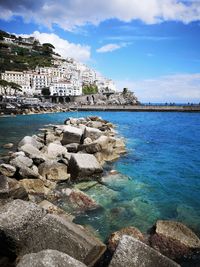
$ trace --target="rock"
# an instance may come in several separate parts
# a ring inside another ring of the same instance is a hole
[[[75,189],[84,190],[82,191],[87,190],[93,187],[94,186],[95,186],[99,183],[96,181],[89,181],[85,182],[81,182],[74,185],[74,186]]]
[[[136,228],[131,226],[129,227],[122,228],[122,229],[111,234],[108,241],[108,249],[113,253],[116,249],[120,240],[124,234],[125,235],[131,236],[143,242],[144,241],[144,237],[143,234]]]
[[[38,149],[30,144],[26,144],[22,146],[19,149],[25,153],[26,155],[27,156],[32,159],[36,159],[41,161],[45,161],[46,159],[45,155]]]
[[[50,250],[44,250],[37,253],[33,253],[23,256],[19,263],[18,262],[17,267],[57,267],[86,267],[86,265],[79,261],[78,261],[66,254],[58,251],[56,250],[52,250],[48,249]]]
[[[33,163],[32,159],[29,159],[28,157],[20,155],[20,156],[15,157],[15,158],[10,161],[10,164],[18,168],[20,168],[24,166],[29,167],[31,167]]]
[[[93,154],[101,151],[102,150],[101,146],[97,143],[95,142],[94,142],[87,144],[79,145],[78,150],[79,151],[81,151],[85,153]]]
[[[19,172],[19,174],[21,178],[39,178],[39,174],[38,169],[36,166],[34,166],[31,168],[24,166],[22,167],[20,167]]]
[[[88,266],[93,266],[105,250],[105,245],[97,239],[87,231],[73,223],[62,218],[58,216],[48,214],[42,218],[34,229],[30,233],[24,244],[24,248],[21,254],[23,255],[32,252],[37,252],[46,249],[50,249],[57,250],[61,252],[66,253],[72,257],[84,263]]]
[[[11,177],[15,174],[16,170],[17,169],[13,166],[8,164],[1,164],[0,167],[0,173],[1,173],[6,176]]]
[[[95,263],[104,252],[106,247],[103,243],[94,237],[91,233],[71,222],[65,219],[60,218],[59,216],[48,214],[40,207],[30,202],[26,202],[21,200],[15,200],[0,207],[0,231],[1,237],[0,241],[1,253],[3,255],[15,255],[22,256],[26,254],[38,252],[42,250],[51,249],[66,253],[72,257],[84,263],[88,266],[93,266]]]
[[[49,180],[56,181],[62,181],[67,180],[70,178],[70,174],[66,171],[68,171],[67,166],[61,163],[59,163],[55,161],[47,161],[47,162],[40,164],[38,170],[39,168],[39,174],[43,177]]]
[[[7,177],[3,175],[0,175],[0,198],[6,198],[8,195],[9,189],[8,180],[7,182]]]
[[[0,234],[1,236],[0,241],[1,255],[9,256],[13,255],[17,255],[22,249],[25,244],[25,241],[34,227],[37,227],[37,222],[47,213],[43,209],[32,203],[21,200],[15,200],[8,203],[3,206],[0,206]]]
[[[73,189],[67,188],[68,189],[63,189],[62,192],[66,197],[64,203],[65,207],[68,206],[68,209],[70,209],[70,211],[80,212],[84,212],[88,210],[93,210],[101,207],[96,203],[91,197],[77,189]]]
[[[44,138],[46,146],[47,145],[50,143],[57,141],[55,140],[59,140],[62,139],[57,137],[59,136],[57,136],[52,132],[46,132]]]
[[[126,151],[125,144],[123,139],[117,138],[115,144],[113,148],[114,148],[114,152],[118,154],[122,154],[126,153]]]
[[[72,215],[68,213],[67,213],[62,209],[58,207],[50,202],[46,200],[43,200],[43,201],[39,203],[39,206],[45,209],[48,213],[57,215],[63,218],[63,219],[67,219],[67,220],[72,222],[75,217]]]
[[[16,179],[12,178],[7,178],[9,187],[9,191],[8,196],[13,199],[17,199],[28,200],[28,195],[25,189]]]
[[[87,137],[86,139],[85,137],[83,144],[86,145],[87,145],[93,142],[91,138]]]
[[[121,239],[112,259],[110,264],[109,267],[140,267],[138,266],[145,267],[153,267],[157,266],[162,267],[178,267],[179,265],[174,262],[161,254],[155,250],[146,245],[142,242],[130,236],[124,235]]]
[[[4,144],[2,147],[5,149],[10,149],[15,145],[12,143],[6,143],[8,144]]]
[[[52,143],[50,143],[47,147],[47,151],[46,151],[48,158],[54,158],[61,157],[67,153],[67,149],[63,146],[58,144]]]
[[[111,170],[109,173],[109,175],[115,175],[119,173],[117,170]]]
[[[48,189],[45,185],[44,181],[43,181],[39,179],[24,179],[19,182],[25,189],[28,194],[36,194],[47,195],[49,193],[50,189]]]
[[[74,178],[83,178],[97,174],[98,174],[104,171],[94,156],[89,154],[73,154],[70,159],[69,164],[69,171],[73,179]]]
[[[13,158],[20,156],[24,156],[25,158],[25,153],[23,151],[20,151],[12,153],[11,157],[12,155],[12,159]]]
[[[75,153],[79,150],[78,149],[79,144],[77,143],[72,143],[65,146],[66,147],[68,152]]]
[[[64,125],[64,130],[63,137],[62,142],[61,140],[62,145],[66,145],[72,143],[80,143],[83,133],[82,129],[77,128],[72,126],[67,126],[69,125],[65,126]]]
[[[200,251],[200,239],[186,226],[179,222],[173,221],[168,221],[158,220],[155,227],[155,232],[151,235],[150,239],[150,243],[152,247],[158,250],[163,254],[175,260],[190,259],[195,255],[199,255]]]
[[[104,134],[104,133],[99,130],[95,128],[87,127],[85,127],[84,135],[84,139],[88,137],[92,139],[93,141],[100,137],[100,136]]]
[[[100,121],[89,121],[89,123],[88,121],[86,125],[89,127],[96,128],[98,128],[98,129],[102,127],[103,123]]]
[[[41,149],[43,146],[44,145],[40,142],[39,142],[34,138],[30,136],[26,136],[19,142],[18,147],[18,148],[22,148],[21,147],[28,144],[38,149]]]

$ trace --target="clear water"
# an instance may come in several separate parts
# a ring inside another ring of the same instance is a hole
[[[86,192],[96,199],[104,208],[100,210],[94,211],[80,216],[75,220],[79,223],[91,226],[97,230],[102,239],[106,239],[109,234],[114,231],[125,226],[132,225],[138,227],[141,231],[145,232],[154,224],[157,219],[169,219],[181,221],[193,229],[198,234],[200,234],[200,139],[199,135],[200,131],[200,114],[196,113],[162,113],[140,112],[136,113],[132,112],[83,112],[75,113],[77,112],[48,114],[0,118],[0,145],[10,142],[17,142],[25,135],[33,134],[40,128],[49,123],[62,123],[67,116],[79,117],[93,114],[101,116],[117,125],[119,133],[126,138],[128,153],[110,166],[119,171],[123,176],[114,176],[105,180],[106,186],[100,186],[91,188]],[[6,150],[1,150],[2,154]]]

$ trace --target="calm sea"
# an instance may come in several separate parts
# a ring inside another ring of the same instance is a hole
[[[127,145],[128,153],[120,158],[117,162],[111,164],[107,167],[118,170],[121,174],[116,177],[109,177],[105,180],[106,186],[93,187],[86,192],[97,200],[104,208],[80,216],[75,220],[79,223],[92,226],[99,232],[100,236],[104,239],[112,232],[122,227],[132,225],[137,227],[142,231],[146,231],[154,224],[157,219],[168,219],[181,221],[193,229],[198,234],[200,234],[200,114],[196,113],[169,113],[165,112],[161,113],[139,112],[71,112],[67,113],[48,114],[0,118],[0,145],[10,142],[18,142],[23,136],[33,134],[46,124],[53,123],[53,124],[62,123],[68,117],[81,117],[95,114],[116,124],[119,134],[125,137]],[[1,148],[1,153],[6,153]]]

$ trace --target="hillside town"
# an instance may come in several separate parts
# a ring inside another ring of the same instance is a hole
[[[14,71],[10,71],[6,70],[1,73],[1,79],[6,81],[15,83],[21,86],[21,90],[19,93],[26,96],[41,95],[44,88],[49,88],[49,94],[53,96],[78,96],[82,95],[83,91],[82,90],[84,86],[92,85],[96,87],[98,93],[111,92],[116,92],[116,88],[114,82],[110,79],[105,78],[94,70],[90,68],[86,65],[75,60],[71,58],[62,59],[58,54],[52,53],[51,67],[43,67],[37,66],[34,70]],[[37,43],[37,47],[42,45],[34,37],[22,38],[15,38],[11,37],[3,37],[2,43],[7,45],[11,44],[25,49],[34,50],[34,47]],[[5,92],[1,86],[1,94],[4,94]],[[8,45],[7,49],[10,50],[10,48]]]

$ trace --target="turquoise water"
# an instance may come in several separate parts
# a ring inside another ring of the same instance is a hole
[[[110,168],[114,168],[120,172],[122,176],[113,176],[104,181],[106,185],[91,188],[86,192],[97,200],[104,208],[79,216],[76,221],[83,224],[87,224],[93,226],[99,233],[103,240],[113,231],[125,226],[132,225],[137,227],[142,231],[146,231],[154,224],[157,219],[169,219],[181,221],[193,229],[198,234],[200,234],[200,140],[199,136],[200,130],[200,114],[196,113],[144,113],[140,112],[136,113],[130,112],[83,112],[75,113],[66,113],[48,114],[0,118],[0,146],[5,143],[18,141],[25,135],[32,134],[46,124],[53,123],[63,123],[64,119],[69,116],[79,117],[94,114],[101,116],[117,125],[117,129],[121,135],[125,137],[128,149],[128,153],[115,163],[110,164]],[[6,151],[1,150],[2,154]]]

